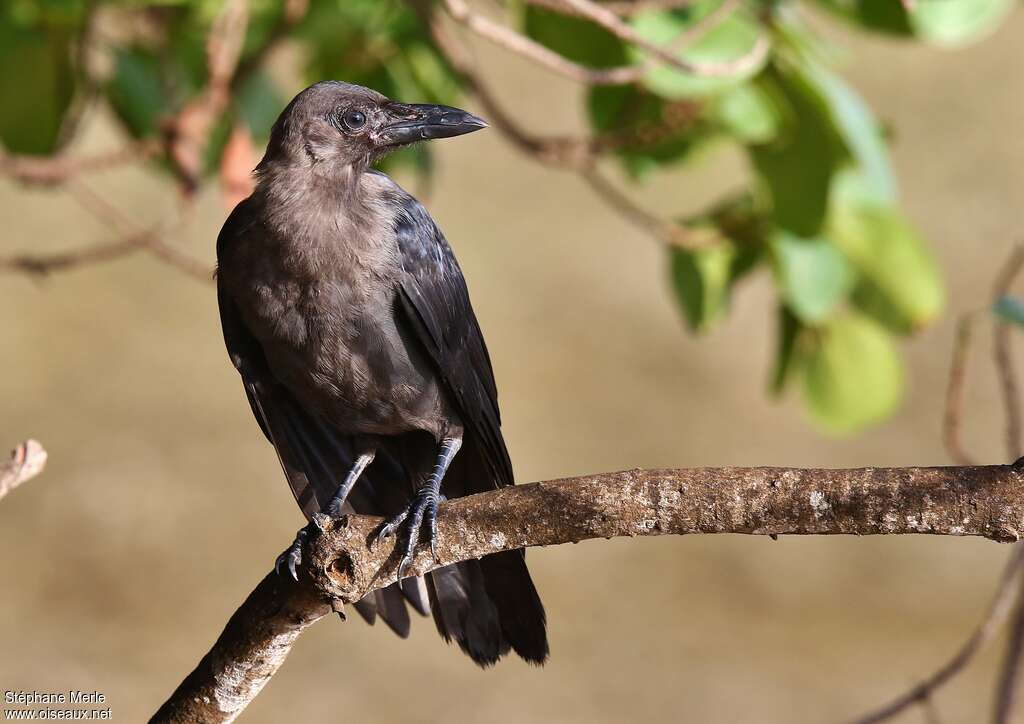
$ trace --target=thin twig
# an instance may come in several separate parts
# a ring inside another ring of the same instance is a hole
[[[56,185],[62,183],[79,174],[105,170],[151,159],[161,153],[161,145],[156,140],[152,139],[131,143],[122,148],[101,154],[78,158],[65,155],[46,157],[20,156],[8,154],[0,150],[0,173],[25,184],[36,185]]]
[[[126,215],[115,206],[83,184],[77,182],[68,185],[68,189],[77,200],[98,219],[109,226],[127,239],[131,239],[158,258],[190,276],[202,281],[210,282],[213,278],[212,270],[202,261],[173,247],[162,238],[167,229],[142,230]]]
[[[640,206],[606,179],[595,167],[591,166],[580,171],[580,175],[587,183],[608,205],[640,228],[646,231],[664,244],[684,248],[696,248],[712,244],[720,238],[711,234],[701,234],[677,224],[665,220]]]
[[[740,7],[741,0],[722,0],[715,9],[668,44],[666,48],[678,51],[685,47],[695,43],[721,24],[725,19]],[[587,18],[587,16],[565,0],[526,0],[527,4],[532,5],[570,16]],[[608,3],[601,3],[599,7],[610,10]],[[622,11],[612,10],[617,15],[623,15]]]
[[[101,243],[71,251],[60,252],[49,254],[17,254],[6,257],[0,257],[0,269],[21,272],[36,276],[45,276],[51,273],[62,271],[81,266],[113,260],[147,248],[145,238],[151,232],[146,232],[139,235],[127,237],[110,242]]]
[[[701,533],[790,534],[902,534],[977,535],[1004,541],[1018,540],[1024,524],[1024,470],[1013,466],[982,467],[825,469],[739,468],[623,471],[511,487],[443,502],[439,511],[437,557],[421,547],[407,573],[419,576],[444,566],[506,550],[611,537]],[[298,584],[269,573],[237,611],[213,647],[154,717],[155,722],[189,721],[226,722],[236,718],[279,668],[299,634],[319,618],[394,582],[400,555],[391,545],[368,545],[383,520],[369,516],[350,516],[335,520],[317,517],[321,532],[307,537]],[[986,624],[977,638],[980,646],[995,624]]]
[[[750,49],[743,55],[733,60],[716,63],[687,61],[678,56],[678,49],[665,47],[650,42],[624,21],[614,12],[590,0],[559,0],[568,8],[623,40],[645,51],[653,58],[671,67],[675,67],[693,75],[707,77],[729,77],[743,74],[758,67],[767,56],[771,43],[767,34],[760,34]],[[725,17],[713,12],[710,24],[698,23],[691,38],[685,34],[682,43],[694,41],[718,24]],[[650,70],[646,64],[640,64],[635,68],[638,75],[633,80],[638,80]],[[722,4],[725,8],[725,14],[731,13],[736,8],[727,0],[723,0]]]
[[[991,640],[1002,625],[1019,597],[1020,584],[1024,579],[1021,575],[1024,564],[1024,546],[1018,544],[1014,549],[1005,568],[993,599],[981,623],[952,658],[932,675],[896,699],[875,711],[855,720],[850,724],[876,724],[893,718],[915,704],[923,704],[929,701],[937,689],[961,672],[980,650]]]
[[[2,499],[21,484],[38,475],[44,469],[47,459],[47,454],[41,443],[33,439],[29,439],[21,444],[12,451],[9,460],[0,465],[0,499]]]
[[[600,3],[603,7],[623,16],[628,16],[642,13],[676,9],[686,7],[694,4],[695,0],[625,0],[623,1],[613,1]]]
[[[240,59],[249,17],[248,0],[227,0],[223,4],[209,31],[206,46],[208,75],[206,85],[202,93],[165,122],[163,127],[168,157],[180,180],[183,193],[188,196],[197,190],[201,174],[204,154],[214,123],[227,108],[231,100],[232,82]]]
[[[84,120],[99,98],[102,85],[91,71],[90,58],[100,4],[99,0],[85,0],[78,32],[74,42],[73,55],[73,71],[75,78],[74,84],[76,88],[69,106],[61,122],[56,147],[58,153],[76,138]]]
[[[571,80],[589,85],[618,85],[637,82],[652,69],[650,63],[644,62],[623,66],[597,69],[587,67],[570,60],[541,44],[500,23],[474,12],[464,0],[443,0],[445,8],[452,18],[480,36]],[[771,46],[768,36],[763,34],[758,37],[749,51],[736,59],[719,63],[695,63],[685,60],[675,51],[650,43],[624,22],[614,13],[586,0],[561,0],[567,8],[606,29],[621,39],[635,45],[648,53],[651,58],[693,75],[708,77],[724,77],[740,75],[758,67],[767,56]]]
[[[451,35],[439,16],[425,2],[417,2],[413,5],[431,32],[433,41],[443,56],[483,106],[488,122],[502,133],[517,149],[543,163],[566,168],[575,168],[588,163],[593,151],[592,139],[581,137],[541,137],[524,129],[506,112],[477,71],[477,64],[464,45]]]
[[[998,320],[995,327],[993,352],[996,364],[1004,408],[1006,424],[1006,441],[1007,453],[1011,461],[1021,457],[1022,425],[1021,403],[1018,384],[1012,358],[1011,343],[1011,325],[1006,321]],[[994,285],[993,292],[994,301],[1008,294],[1015,279],[1024,267],[1024,243],[1015,246]]]
[[[967,313],[958,319],[945,399],[942,432],[943,444],[952,461],[958,465],[974,465],[974,460],[965,450],[960,439],[961,418],[967,363],[976,315],[975,313]]]
[[[1011,724],[1018,700],[1019,681],[1021,674],[1021,665],[1024,654],[1024,598],[1018,602],[1011,624],[1005,655],[998,680],[993,719],[994,724]],[[1020,581],[1017,587],[1024,588],[1024,581]],[[1024,547],[1018,543],[1017,548]]]

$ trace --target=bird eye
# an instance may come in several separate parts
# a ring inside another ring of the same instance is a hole
[[[350,110],[344,114],[343,119],[344,125],[351,130],[356,130],[364,126],[366,122],[366,118],[365,114],[357,110]]]

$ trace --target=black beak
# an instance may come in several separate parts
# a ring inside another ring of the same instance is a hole
[[[488,124],[480,118],[463,110],[442,105],[426,104],[395,104],[388,106],[387,112],[394,120],[386,126],[380,133],[382,140],[389,145],[401,145],[423,140],[453,137],[486,128]]]

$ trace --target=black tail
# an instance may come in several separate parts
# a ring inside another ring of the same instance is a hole
[[[453,641],[478,664],[485,667],[494,663],[511,649],[531,663],[543,664],[548,654],[545,612],[526,567],[523,551],[511,551],[489,556],[479,561],[469,561],[440,569],[427,575],[431,609],[439,632],[446,641]]]

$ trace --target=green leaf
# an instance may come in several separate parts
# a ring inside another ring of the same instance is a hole
[[[921,327],[934,319],[941,311],[944,301],[944,291],[938,267],[930,251],[896,206],[878,194],[876,188],[856,171],[848,169],[839,174],[834,182],[828,229],[829,235],[857,269],[861,278],[852,299],[860,308],[894,331],[906,333]]]
[[[911,25],[903,4],[900,0],[819,0],[819,3],[840,16],[867,29],[898,35],[910,35],[912,30]]]
[[[882,130],[871,111],[857,93],[839,77],[820,64],[808,61],[804,67],[809,82],[815,85],[817,92],[821,94],[829,111],[832,122],[848,150],[868,181],[877,193],[890,200],[896,200],[896,184]]]
[[[1013,0],[916,0],[910,15],[910,23],[916,35],[930,42],[946,46],[960,46],[981,38],[995,30],[1009,14],[1015,4]]]
[[[626,48],[616,36],[590,21],[532,5],[526,5],[523,22],[525,34],[568,59],[591,68],[605,68],[623,65],[628,62]]]
[[[801,236],[809,237],[819,234],[826,217],[830,186],[834,175],[847,160],[852,160],[877,197],[888,202],[896,200],[896,186],[881,128],[864,102],[843,80],[805,53],[801,53],[789,63],[777,66],[760,84],[768,98],[777,98],[788,112],[786,128],[775,142],[751,146],[750,151],[755,166],[766,181],[775,206],[775,214],[779,225]]]
[[[418,89],[418,98],[423,102],[451,104],[459,94],[459,83],[449,67],[438,55],[432,47],[424,43],[408,43],[401,51],[413,85]]]
[[[1024,300],[1008,295],[1003,295],[993,305],[992,309],[995,314],[1004,320],[1015,324],[1019,326],[1024,326]]]
[[[742,11],[734,11],[694,42],[686,44],[678,53],[679,58],[692,64],[717,65],[732,62],[749,54],[760,37],[761,29],[757,21]],[[695,75],[659,61],[644,78],[643,83],[654,92],[667,98],[682,98],[713,95],[754,76],[762,69],[763,63],[745,69],[733,75]],[[633,28],[646,40],[663,47],[669,47],[678,39],[719,8],[720,0],[697,0],[691,4],[677,9],[637,14],[632,21]],[[632,61],[646,62],[648,54],[631,46]]]
[[[237,114],[246,124],[256,139],[265,140],[269,138],[270,131],[277,117],[287,102],[273,81],[263,71],[257,71],[247,78],[238,89],[234,98],[234,104]]]
[[[798,348],[801,335],[805,328],[800,321],[785,304],[779,304],[777,314],[777,346],[775,360],[771,379],[770,392],[777,396],[783,392],[798,365]]]
[[[763,144],[773,140],[777,137],[783,125],[782,112],[770,94],[760,85],[753,83],[743,83],[724,93],[718,100],[715,107],[715,119],[733,136],[745,143]]]
[[[733,278],[732,267],[736,254],[735,248],[730,244],[723,242],[704,249],[694,250],[675,248],[670,249],[670,265],[673,288],[690,329],[694,331],[704,331],[722,316],[727,307],[731,282]]]
[[[815,335],[801,367],[805,400],[814,418],[824,429],[837,433],[852,433],[885,419],[896,409],[902,397],[903,383],[903,366],[891,338],[881,326],[866,317],[851,314],[833,319]]]
[[[783,299],[796,316],[803,322],[814,325],[827,319],[852,288],[855,275],[844,255],[828,240],[819,238],[800,238],[780,230],[771,240],[775,261],[776,274]]]
[[[73,98],[74,76],[71,59],[71,33],[68,28],[53,26],[25,26],[12,22],[0,14],[0,94],[0,141],[12,152],[30,154],[48,154],[56,148],[63,120]]]
[[[715,129],[703,117],[701,108],[689,101],[668,101],[641,87],[630,85],[626,86],[595,86],[588,93],[588,111],[593,129],[599,134],[614,138],[615,153],[635,179],[656,167],[684,161],[713,138]]]
[[[764,181],[771,199],[776,224],[798,236],[812,237],[820,233],[826,216],[829,188],[833,174],[848,153],[832,122],[830,112],[823,98],[802,74],[792,69],[775,66],[760,82],[762,91],[775,99],[783,111],[785,124],[779,138],[769,143],[752,145],[748,148],[754,167]]]
[[[1013,0],[915,0],[909,13],[900,0],[818,0],[820,4],[836,14],[867,29],[904,36],[915,35],[934,44],[956,46],[971,42],[993,31],[1010,12],[1014,4]]]
[[[116,49],[114,72],[106,88],[108,99],[112,108],[133,137],[148,137],[158,134],[160,121],[168,109],[168,99],[161,81],[159,58],[151,51],[140,47],[129,47]]]

